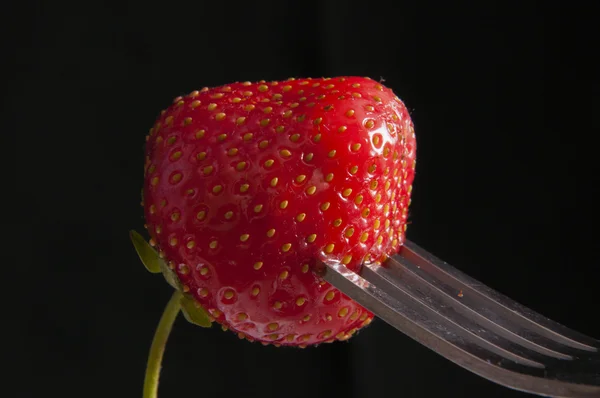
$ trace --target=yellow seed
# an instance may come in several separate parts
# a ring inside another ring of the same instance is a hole
[[[325,178],[325,181],[330,182],[333,180],[334,176],[334,174],[332,173],[328,173]]]
[[[240,237],[240,241],[245,242],[249,239],[249,234],[242,234]]]
[[[287,243],[283,245],[281,249],[284,252],[288,252],[291,248],[291,243]]]
[[[308,239],[306,239],[308,243],[312,243],[314,242],[316,238],[316,234],[311,234],[306,238]]]
[[[315,186],[311,186],[306,189],[307,194],[312,195],[316,192],[316,188]]]
[[[228,220],[232,218],[234,214],[233,211],[230,211],[226,212],[224,216],[226,220],[227,218]]]
[[[153,177],[151,180],[151,185],[155,186],[157,185],[159,181],[159,177]]]
[[[227,153],[229,157],[235,156],[238,152],[238,148],[230,148]]]
[[[300,136],[299,134],[294,134],[290,136],[290,141],[295,142],[297,142],[299,140]]]
[[[328,243],[330,244],[326,245],[324,249],[325,253],[331,253],[334,249],[335,245],[332,243]]]
[[[283,209],[285,209],[288,205],[289,202],[287,200],[283,200],[280,204],[280,208]]]
[[[209,271],[207,267],[202,267],[200,271],[200,273],[202,276],[206,276],[207,275]],[[216,241],[215,243],[215,248],[216,246]]]
[[[255,109],[255,105],[251,104],[250,105],[246,105],[244,109],[246,111],[251,111]]]
[[[333,223],[332,223],[334,227],[338,227],[342,224],[342,220],[338,218],[339,219],[334,220]]]
[[[366,128],[370,129],[374,127],[374,121],[370,119],[366,121],[365,126]]]
[[[351,150],[355,152],[359,150],[361,148],[361,144],[357,143],[356,143],[351,146]]]
[[[180,215],[180,214],[176,212],[171,215],[171,220],[173,221],[177,221],[179,219]]]
[[[211,249],[215,249],[218,245],[218,242],[216,241],[211,241],[209,245],[209,246]]]
[[[346,126],[342,126],[338,128],[338,133],[342,133],[346,131],[347,129],[347,127]]]
[[[224,297],[227,299],[229,299],[233,298],[234,295],[233,291],[229,290],[228,290],[224,293]]]
[[[260,92],[264,92],[268,90],[268,86],[263,84],[259,86],[258,85],[258,89]]]
[[[350,173],[352,174],[356,174],[358,170],[358,166],[354,165],[356,166],[352,166],[350,169]]]
[[[316,118],[313,122],[314,125],[318,125],[322,123],[322,118],[318,117],[320,118]]]
[[[260,121],[260,125],[261,127],[265,127],[270,123],[270,119],[264,119]]]
[[[343,308],[339,310],[338,315],[340,317],[345,317],[348,313],[348,309],[347,307],[343,307]]]
[[[269,238],[273,237],[276,231],[276,230],[272,228],[273,229],[269,229],[266,234]]]
[[[205,133],[205,130],[200,130],[195,133],[195,135],[196,139],[200,139],[204,137]]]
[[[278,94],[274,94],[272,97],[272,99],[277,101],[281,99],[282,99],[282,95],[277,93]]]
[[[312,161],[312,160],[314,156],[314,154],[312,153],[308,153],[305,157],[304,155],[304,159],[308,162]]]
[[[373,144],[376,146],[378,146],[380,141],[380,137],[377,135],[376,134],[373,138]]]
[[[253,95],[254,94],[250,91],[245,91],[242,93],[243,95],[248,97]]]
[[[178,240],[174,237],[169,240],[169,244],[172,246],[176,246],[178,242]]]
[[[259,148],[264,149],[268,146],[269,142],[268,140],[262,140],[259,144]]]
[[[281,272],[279,276],[280,279],[283,280],[287,279],[288,275],[289,277],[289,272],[286,270],[285,270]]]
[[[274,160],[270,159],[266,161],[265,162],[264,164],[265,166],[267,168],[271,167],[274,163]]]
[[[301,297],[300,297],[296,299],[296,305],[301,306],[305,304],[306,300],[305,298]]]
[[[268,113],[272,112],[273,108],[271,107],[265,107],[263,110],[264,113]]]
[[[343,197],[347,197],[352,193],[352,189],[348,188],[343,190],[342,195]]]
[[[217,139],[220,141],[224,141],[227,137],[228,136],[224,133],[219,135],[218,134]]]
[[[378,184],[379,183],[375,180],[371,182],[370,186],[371,190],[375,190],[377,188]]]
[[[197,100],[195,100],[190,104],[191,108],[195,108],[201,104],[201,101]]]
[[[236,120],[236,124],[239,125],[243,124],[245,122],[246,118],[244,117],[238,117]]]
[[[200,161],[206,160],[205,159],[207,155],[206,152],[201,152],[197,155],[197,159]]]
[[[206,212],[205,211],[201,211],[197,213],[197,219],[201,221],[205,219],[206,215]]]
[[[203,288],[199,289],[198,293],[200,297],[206,297],[208,294],[208,290],[206,288]]]
[[[292,88],[292,86],[288,85],[284,86],[282,89],[282,91],[287,92],[291,90]]]
[[[273,306],[276,309],[281,309],[282,307],[282,303],[280,301],[276,301]]]
[[[218,99],[223,97],[225,95],[222,93],[218,93],[211,95],[211,99],[212,98]]]
[[[207,108],[210,111],[212,111],[216,109],[217,108],[217,104],[213,103],[210,103]]]
[[[331,301],[335,296],[335,295],[334,291],[329,291],[326,295],[326,297],[325,295],[326,300]]]
[[[285,127],[280,125],[281,126],[277,126],[276,128],[276,132],[278,133],[282,133],[285,129]]]
[[[355,112],[355,111],[351,109],[352,110],[348,110],[345,114],[347,117],[351,117],[354,116]]]
[[[220,121],[224,120],[226,116],[226,114],[221,112],[221,113],[216,114],[215,119],[215,120]]]
[[[307,264],[303,264],[301,270],[302,273],[307,273],[309,269],[309,265]]]
[[[239,103],[243,100],[242,99],[238,97],[234,97],[232,100],[233,103]]]
[[[380,102],[382,101],[380,97],[377,96],[373,96],[373,98],[376,102]]]
[[[254,208],[254,212],[257,213],[261,212],[263,208],[263,207],[262,203],[261,205],[256,205]]]
[[[323,203],[322,203],[320,207],[322,211],[326,211],[330,206],[330,202],[325,202]]]
[[[284,158],[289,158],[291,156],[291,152],[289,150],[285,149],[280,151],[280,155]]]
[[[345,236],[347,237],[351,237],[354,233],[354,228],[348,228],[345,232]]]
[[[291,104],[290,105],[291,108],[295,108],[299,106],[299,103],[296,102]]]
[[[292,116],[293,112],[290,110],[288,110],[284,112],[283,115],[284,118],[290,118]]]
[[[271,187],[275,187],[278,183],[278,178],[276,177],[274,177],[271,181],[270,183]]]
[[[297,122],[303,122],[305,120],[306,116],[307,115],[301,115],[296,118]]]
[[[366,241],[368,238],[369,234],[367,232],[363,232],[362,236],[361,234],[360,240],[362,243],[366,242]]]
[[[362,216],[366,218],[367,217],[368,217],[370,213],[370,209],[369,208],[365,208],[361,213]]]
[[[380,220],[378,219],[377,218],[374,222],[374,229],[378,229],[380,226]]]
[[[369,112],[373,112],[375,108],[371,105],[367,105],[366,107],[365,105],[365,110]]]
[[[297,215],[296,220],[299,222],[305,221],[304,220],[306,216],[306,214],[305,213],[301,213]]]
[[[183,125],[186,126],[192,123],[192,118],[190,117],[185,117],[183,121]]]
[[[296,181],[297,183],[301,183],[306,179],[306,175],[299,175],[296,177]]]
[[[182,174],[178,173],[174,175],[173,174],[172,181],[175,182],[179,182],[181,180],[182,176]]]
[[[212,192],[216,194],[222,191],[223,187],[222,185],[217,185],[213,187]]]
[[[260,288],[258,287],[254,287],[252,290],[252,294],[253,296],[257,296],[260,292]]]
[[[336,152],[336,150],[333,150],[329,152],[328,155],[329,158],[333,158],[335,156]]]
[[[381,194],[379,193],[377,193],[375,197],[375,202],[378,203],[381,201]]]
[[[247,163],[242,161],[243,162],[239,162],[236,167],[237,170],[240,171],[244,170],[246,167]]]
[[[249,184],[242,184],[240,187],[240,192],[243,193],[247,192],[249,188]]]
[[[271,323],[267,325],[267,327],[270,331],[274,331],[278,329],[279,327],[280,326],[276,323]]]
[[[380,244],[382,243],[383,239],[382,235],[381,237],[380,235],[377,239],[377,244],[381,245]]]
[[[189,241],[186,245],[187,248],[190,249],[194,248],[195,246],[195,242],[193,241]]]
[[[356,196],[354,201],[357,205],[361,204],[363,200],[363,195],[360,194]]]
[[[322,135],[321,134],[317,134],[313,137],[313,141],[316,143],[318,143],[321,139]]]

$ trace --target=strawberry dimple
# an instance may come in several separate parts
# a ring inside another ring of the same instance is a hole
[[[390,90],[370,79],[354,77],[331,79],[304,79],[281,82],[237,83],[212,89],[204,89],[179,98],[161,115],[148,136],[144,191],[145,213],[150,234],[184,285],[219,323],[251,340],[284,345],[306,345],[346,339],[372,319],[373,315],[313,273],[319,261],[339,261],[356,271],[363,261],[381,261],[398,250],[403,241],[415,162],[415,139],[412,123],[405,107]]]

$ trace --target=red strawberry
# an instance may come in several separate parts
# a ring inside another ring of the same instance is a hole
[[[159,118],[148,136],[144,191],[147,226],[152,239],[177,275],[182,285],[220,324],[246,338],[279,345],[301,346],[347,339],[358,329],[370,322],[373,315],[313,273],[320,261],[340,261],[356,271],[364,261],[379,261],[398,251],[403,242],[415,163],[415,134],[407,109],[391,90],[370,78],[344,77],[332,79],[292,79],[282,82],[237,83],[211,89],[206,88],[178,98]]]

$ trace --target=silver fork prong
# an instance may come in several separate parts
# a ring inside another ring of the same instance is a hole
[[[541,395],[557,397],[600,397],[600,365],[598,353],[598,340],[582,335],[548,319],[512,301],[441,261],[411,242],[407,242],[401,253],[380,266],[375,264],[364,265],[359,276],[341,264],[328,264],[324,276],[326,280],[394,327],[450,360],[483,377],[511,388]],[[542,318],[542,325],[536,322]]]
[[[569,355],[578,356],[584,351],[592,353],[600,353],[600,341],[570,329],[522,305],[481,283],[443,261],[410,241],[406,241],[401,253],[394,257],[404,265],[411,268],[415,272],[436,284],[447,293],[456,297],[462,296],[462,303],[471,302],[475,304],[471,308],[478,313],[490,319],[497,324],[506,328],[532,342]]]

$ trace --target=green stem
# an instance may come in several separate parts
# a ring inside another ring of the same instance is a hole
[[[159,376],[161,368],[161,364],[166,344],[174,322],[180,310],[181,306],[180,302],[183,294],[176,290],[172,296],[164,310],[153,339],[149,354],[145,376],[143,392],[143,398],[157,398]]]

